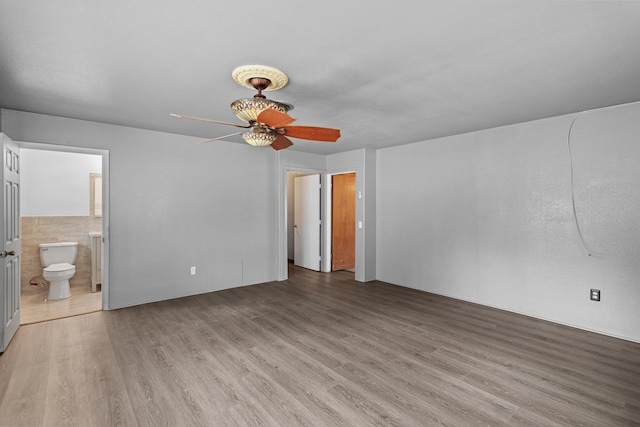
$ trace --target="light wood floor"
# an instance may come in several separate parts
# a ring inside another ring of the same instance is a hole
[[[21,294],[21,311],[20,315],[21,325],[29,324],[94,312],[102,309],[102,293],[98,292],[92,293],[90,287],[85,284],[75,285],[72,280],[70,288],[73,297],[61,300],[47,300],[49,286],[34,286],[22,287]]]
[[[640,345],[464,302],[377,282],[355,283],[352,273],[319,274],[292,267],[289,281],[263,284],[111,311],[95,313],[21,327],[6,352],[0,358],[0,425],[153,426],[298,426],[356,426],[379,425],[406,426],[640,426]]]

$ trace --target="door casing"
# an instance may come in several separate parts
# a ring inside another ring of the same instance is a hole
[[[299,172],[311,174],[316,173],[321,173],[322,197],[322,208],[321,212],[322,228],[321,244],[322,252],[321,272],[331,272],[330,253],[331,231],[331,217],[330,213],[331,205],[330,191],[327,184],[331,180],[330,175],[356,172],[356,217],[357,225],[355,258],[356,256],[355,280],[363,282],[364,266],[362,259],[362,230],[359,223],[361,204],[363,199],[362,190],[358,190],[361,171],[358,167],[352,168],[336,169],[329,172],[317,165],[318,161],[306,162],[301,162],[295,157],[284,159],[278,156],[278,178],[277,197],[279,201],[278,205],[277,240],[277,265],[276,280],[282,281],[288,279],[288,218],[289,192],[293,191],[288,182],[288,172]]]
[[[109,158],[109,150],[98,149],[75,146],[67,146],[43,143],[25,142],[19,142],[19,146],[23,148],[50,151],[61,151],[73,153],[77,153],[99,155],[102,157],[102,243],[102,282],[101,286],[102,300],[102,310],[110,310],[109,299],[109,270],[109,249],[110,243],[109,236],[110,224],[109,193],[110,189]]]
[[[313,174],[311,175],[299,176],[294,179],[294,238],[294,264],[309,269],[320,272],[321,264],[321,189],[321,178],[320,174]]]

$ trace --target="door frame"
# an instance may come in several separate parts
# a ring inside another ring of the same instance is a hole
[[[321,250],[321,272],[331,272],[331,176],[349,173],[356,173],[356,198],[361,200],[362,192],[358,190],[357,184],[359,177],[358,169],[351,169],[329,171],[288,165],[281,168],[282,174],[280,180],[281,185],[278,186],[278,198],[281,202],[278,206],[278,254],[277,259],[278,265],[277,280],[282,281],[288,279],[288,195],[290,191],[287,178],[289,172],[299,172],[307,174],[319,174],[321,185],[321,234],[320,238]],[[356,242],[355,266],[357,275],[360,264],[358,243]],[[356,204],[356,224],[358,217]],[[362,230],[356,230],[356,237],[357,232]]]
[[[292,243],[288,233],[293,231],[293,239],[294,265],[303,267],[315,271],[321,271],[322,248],[321,244],[322,238],[322,222],[321,217],[322,211],[321,174],[305,174],[301,173],[293,177],[294,186],[292,199],[288,201],[288,215],[291,210],[291,203],[293,203],[294,230],[288,227],[287,231],[288,243]],[[293,173],[288,171],[288,176]]]
[[[287,194],[287,170],[293,170],[320,172],[323,178],[321,182],[325,183],[327,174],[332,174],[356,171],[356,219],[358,228],[356,230],[356,264],[354,280],[361,282],[376,280],[376,167],[377,163],[375,150],[369,149],[363,149],[327,156],[287,150],[276,151],[276,169],[274,173],[276,180],[276,230],[275,279],[280,281],[288,279],[286,222]],[[327,193],[323,187],[323,203],[326,208]],[[322,242],[326,251],[326,237],[323,233]],[[324,207],[322,218],[326,220],[327,216]],[[325,251],[322,258],[327,259]]]
[[[42,143],[16,141],[20,148],[48,151],[56,151],[74,153],[98,155],[102,157],[102,241],[103,245],[102,256],[102,282],[101,286],[102,298],[102,310],[110,310],[109,297],[109,229],[110,231],[109,186],[110,179],[109,172],[109,151],[100,149],[89,148],[76,146],[58,145]]]
[[[278,215],[278,255],[276,258],[278,262],[278,272],[277,281],[288,280],[288,221],[289,193],[292,189],[289,188],[288,179],[289,172],[297,172],[309,175],[316,174],[320,174],[321,194],[321,210],[320,214],[321,226],[322,231],[325,227],[325,209],[324,207],[326,200],[325,194],[326,174],[321,170],[316,169],[290,166],[282,169],[283,173],[281,183],[278,187],[278,200],[282,201],[278,205],[280,212]],[[323,238],[323,232],[321,231],[320,239],[321,253],[321,264],[320,271],[325,271],[325,242]]]

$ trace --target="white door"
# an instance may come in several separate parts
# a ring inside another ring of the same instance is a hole
[[[321,233],[320,224],[320,174],[297,177],[294,180],[294,265],[317,271],[320,271],[320,237]]]
[[[0,241],[3,245],[0,249],[0,257],[2,261],[3,271],[0,275],[0,316],[3,320],[2,329],[0,333],[0,353],[4,352],[19,326],[20,322],[20,266],[21,244],[20,214],[19,155],[19,147],[4,134],[0,134],[2,142],[4,157],[3,178],[4,188],[2,200],[2,205],[3,225],[0,232]]]

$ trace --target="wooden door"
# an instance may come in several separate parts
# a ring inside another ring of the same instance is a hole
[[[294,178],[294,265],[300,266],[306,268],[316,271],[320,271],[320,236],[321,232],[320,213],[320,174],[302,176]]]
[[[355,239],[356,225],[355,214],[356,202],[355,189],[356,173],[346,173],[348,174],[333,175],[332,180],[332,271],[350,269],[355,269]]]
[[[20,261],[21,249],[20,216],[19,147],[5,135],[1,134],[4,157],[3,178],[4,187],[2,202],[3,225],[0,232],[0,241],[3,245],[0,249],[0,256],[2,260],[3,271],[0,275],[0,316],[3,320],[2,329],[0,333],[0,353],[5,351],[18,328],[20,323]]]

